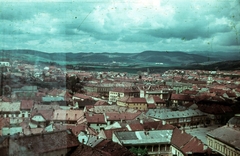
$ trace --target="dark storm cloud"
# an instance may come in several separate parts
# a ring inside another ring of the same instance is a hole
[[[31,7],[27,4],[24,4],[24,5],[21,3],[4,3],[4,4],[0,2],[0,9],[1,13],[0,18],[2,20],[7,20],[11,21],[16,20],[24,20],[32,17],[33,13],[32,9],[25,9]]]
[[[183,39],[190,40],[198,38],[207,38],[212,37],[217,33],[227,32],[231,31],[231,27],[225,24],[223,25],[207,24],[210,22],[205,23],[201,21],[202,22],[194,22],[194,21],[186,23],[183,21],[174,26],[170,27],[153,29],[146,30],[145,33],[151,35],[155,37],[166,38],[179,38]]]

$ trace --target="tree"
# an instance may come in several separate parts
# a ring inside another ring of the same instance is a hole
[[[132,147],[128,150],[130,151],[136,155],[137,156],[147,156],[148,154],[147,150],[148,149],[144,148],[145,149]]]
[[[81,82],[79,78],[75,76],[68,77],[70,76],[66,75],[66,88],[72,91],[72,93],[78,92],[82,92],[82,91],[84,84],[85,83]]]
[[[142,79],[142,73],[143,72],[139,71],[137,73],[139,77],[139,79]]]

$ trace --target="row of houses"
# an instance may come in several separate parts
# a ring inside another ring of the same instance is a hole
[[[238,111],[232,107],[236,99],[239,95],[239,83],[228,80],[217,82],[218,77],[213,77],[209,80],[201,74],[201,80],[195,80],[193,71],[186,71],[184,75],[169,73],[161,77],[161,74],[143,75],[141,78],[126,74],[119,74],[107,72],[101,73],[97,73],[96,78],[92,73],[71,71],[68,75],[75,76],[86,82],[84,89],[87,92],[83,94],[71,92],[70,90],[57,88],[51,89],[34,86],[25,86],[16,87],[13,83],[8,85],[11,91],[7,96],[1,96],[1,128],[2,135],[7,137],[11,135],[18,134],[23,137],[26,135],[38,135],[44,133],[54,133],[60,130],[64,130],[71,129],[73,135],[77,136],[78,141],[92,148],[98,146],[105,139],[116,142],[120,145],[130,149],[139,149],[143,150],[147,149],[148,153],[152,155],[184,155],[191,154],[188,152],[201,153],[206,152],[203,143],[197,138],[185,133],[183,128],[188,127],[192,128],[227,121],[226,115],[233,114]],[[53,68],[44,68],[44,74],[45,78],[50,77],[58,71]],[[159,139],[157,144],[154,135]],[[30,77],[25,74],[25,78]],[[177,137],[182,138],[177,141]],[[25,65],[22,71],[24,73]],[[84,149],[83,145],[80,149]]]
[[[7,110],[9,111],[14,110],[15,113],[12,112],[8,115],[4,114],[3,117],[5,120],[1,123],[7,122],[7,119],[10,119],[9,124],[5,123],[2,128],[2,135],[4,136],[15,135],[13,134],[28,135],[37,134],[45,132],[53,132],[57,130],[68,129],[66,128],[72,129],[73,133],[78,139],[81,143],[84,139],[84,142],[88,142],[88,138],[87,138],[85,133],[95,135],[99,134],[103,131],[110,129],[121,128],[128,127],[128,130],[132,130],[138,126],[133,126],[129,123],[136,121],[143,122],[150,119],[150,117],[137,110],[119,106],[115,105],[105,105],[87,106],[84,110],[76,109],[69,109],[65,110],[61,109],[59,105],[49,105],[35,104],[31,101],[22,101],[21,103],[17,103],[13,106],[17,105],[19,106],[14,109]],[[22,117],[23,111],[28,111],[26,116]],[[20,108],[20,111],[16,111],[17,108]],[[155,123],[160,123],[160,118],[159,120]],[[80,133],[84,131],[84,135]],[[12,103],[5,103],[10,105]],[[154,121],[153,117],[151,120]],[[149,152],[151,153],[151,149]]]
[[[38,134],[34,134],[26,136],[22,136],[16,135],[5,137],[1,137],[0,142],[0,150],[2,155],[7,155],[11,156],[16,155],[34,155],[38,156],[67,155],[71,156],[88,155],[97,156],[101,155],[112,156],[122,156],[120,155],[129,156],[134,156],[134,154],[124,147],[120,145],[109,140],[102,139],[93,147],[79,142],[77,138],[70,129],[61,130],[52,132],[46,132]]]

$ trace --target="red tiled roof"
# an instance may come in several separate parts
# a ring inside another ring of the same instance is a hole
[[[42,154],[48,152],[54,151],[56,150],[60,150],[68,148],[77,147],[79,144],[79,142],[77,138],[72,134],[71,130],[65,130],[63,131],[53,132],[40,134],[27,136],[22,137],[18,137],[18,139],[13,139],[14,142],[20,146],[25,147],[33,152],[37,154]]]
[[[176,127],[173,131],[172,138],[171,137],[171,142],[172,144],[180,149],[182,148],[180,147],[182,147],[190,141],[188,140],[191,140],[193,136],[191,136],[191,135],[184,132],[185,131],[180,130],[177,128]]]
[[[165,101],[158,96],[152,96],[156,104],[157,103],[165,103]]]
[[[77,93],[72,96],[75,97],[82,99],[91,99],[91,97],[83,94]]]
[[[11,99],[5,96],[1,96],[2,102],[11,102]]]
[[[53,115],[53,116],[52,120],[61,121],[76,121],[81,118],[84,118],[84,114],[83,110],[64,110],[58,109],[60,110],[54,110]]]
[[[107,139],[112,140],[112,136],[113,132],[117,129],[108,129],[110,130],[105,130],[103,131],[106,138]]]
[[[98,134],[93,128],[89,127],[87,127],[87,131],[89,135],[93,135],[96,136]]]
[[[88,123],[106,123],[105,118],[103,114],[96,114],[92,113],[94,114],[85,113],[85,116]]]
[[[171,96],[171,100],[175,100],[184,101],[192,101],[193,99],[189,96],[191,95],[177,94],[172,94]]]
[[[227,91],[221,90],[223,89],[210,88],[209,91],[211,93],[216,93],[218,95],[222,95]]]
[[[156,128],[159,130],[172,130],[176,127],[175,126],[168,124],[162,125],[164,124],[158,124],[160,125]]]
[[[65,100],[67,100],[71,98],[72,98],[72,96],[67,90],[64,95]]]
[[[196,104],[198,105],[198,109],[202,111],[203,112],[211,114],[223,114],[228,112],[232,112],[233,111],[230,106],[226,106],[218,104]]]
[[[156,107],[156,105],[154,104],[148,104],[148,109],[155,109]]]
[[[143,125],[140,123],[130,123],[129,126],[130,127],[132,131],[144,130],[144,125]]]
[[[227,93],[228,97],[232,97],[233,98],[237,97],[235,93],[233,92],[227,92],[226,95]]]
[[[110,156],[135,156],[135,154],[131,153],[126,147],[122,146],[121,145],[110,140],[104,140],[98,144],[93,148],[98,149],[100,150],[108,153],[112,155]]]
[[[147,102],[145,98],[141,98],[129,97],[127,101],[125,102],[130,103],[146,103],[147,105]]]
[[[106,119],[109,121],[113,121],[128,120],[133,120],[137,118],[141,113],[139,110],[138,112],[134,113],[127,113],[129,112],[120,113],[116,112],[106,113]]]
[[[111,129],[105,130],[103,131],[106,137],[106,139],[112,140],[112,134],[116,131],[126,131],[129,129],[125,128],[119,128],[115,129]]]
[[[0,121],[0,129],[2,129],[2,127],[9,127],[10,125],[10,118],[2,118],[1,116]]]
[[[191,90],[187,89],[185,90],[181,93],[191,95],[195,95],[199,92],[195,90]]]
[[[41,97],[46,96],[46,93],[40,92],[36,92],[35,95]]]
[[[57,128],[58,132],[60,130],[64,130],[71,129],[74,135],[77,136],[78,136],[79,133],[83,131],[87,131],[86,130],[87,125],[83,124],[73,125],[68,125],[58,124],[54,124],[56,130]]]
[[[195,101],[198,102],[203,100],[207,100],[211,98],[211,96],[207,94],[203,94],[195,97]]]
[[[226,101],[224,99],[219,96],[215,96],[211,97],[211,100],[221,102],[222,101]]]
[[[20,105],[20,109],[23,110],[28,110],[32,109],[34,102],[34,100],[22,100]]]
[[[196,153],[203,153],[205,152],[203,143],[198,139],[195,137],[193,137],[190,141],[181,148],[181,152],[182,151],[185,153],[189,152]]]
[[[100,95],[100,94],[96,92],[87,92],[86,95],[89,96],[94,97],[98,97],[99,99]]]
[[[112,155],[106,152],[102,151],[98,149],[93,148],[84,144],[80,143],[80,145],[73,151],[74,152],[69,155],[72,156],[102,156],[100,155],[108,156],[112,156]]]
[[[92,105],[89,105],[85,106],[85,107],[87,111],[92,108],[94,108],[94,106]]]
[[[186,154],[188,152],[199,153],[203,153],[204,151],[204,145],[200,140],[195,137],[191,136],[191,135],[184,132],[185,131],[180,130],[177,128],[176,127],[173,131],[173,134],[171,140],[172,145],[173,145],[184,153]]]
[[[207,84],[207,82],[205,81],[191,81],[192,84]]]
[[[154,121],[150,122],[144,122],[143,125],[144,129],[147,130],[152,130],[152,129],[156,130],[158,127],[158,126],[162,124],[162,121]]]
[[[149,121],[145,122],[142,124],[144,129],[147,130],[153,130],[151,129],[156,130],[173,130],[175,127],[171,125],[167,124],[162,124],[162,121]]]
[[[53,111],[52,109],[45,110],[41,110],[33,109],[31,112],[31,117],[32,117],[36,115],[41,115],[46,121],[50,121],[52,119]]]
[[[48,95],[53,96],[57,96],[65,91],[61,90],[62,89],[53,89],[49,91],[48,90]]]
[[[109,104],[105,101],[100,100],[98,101],[93,105],[96,106],[107,105]]]

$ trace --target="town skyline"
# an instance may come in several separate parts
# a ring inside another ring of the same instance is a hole
[[[166,69],[161,72],[141,71],[134,74],[126,71],[98,71],[90,70],[86,71],[68,66],[56,66],[52,64],[37,64],[11,58],[7,61],[0,61],[1,72],[0,79],[1,84],[0,97],[0,153],[4,155],[78,155],[92,155],[93,151],[97,155],[121,156],[140,155],[153,156],[158,155],[177,156],[198,154],[203,155],[239,155],[240,143],[238,139],[240,134],[239,127],[240,107],[240,73],[239,69],[225,70],[214,70]]]
[[[23,0],[19,1],[11,0],[12,1],[1,0],[1,12],[0,20],[2,24],[0,27],[3,40],[0,43],[2,49],[30,49],[52,53],[57,52],[130,52],[135,53],[147,50],[162,51],[183,51],[187,52],[196,51],[194,52],[203,51],[216,52],[221,51],[238,53],[240,49],[239,42],[240,17],[239,4],[237,0],[232,1],[228,0],[224,1],[188,1],[164,0],[160,1],[156,0],[145,1],[141,0],[122,1],[98,1],[94,0],[88,1],[81,0],[75,1],[56,0],[52,1],[39,1]]]

